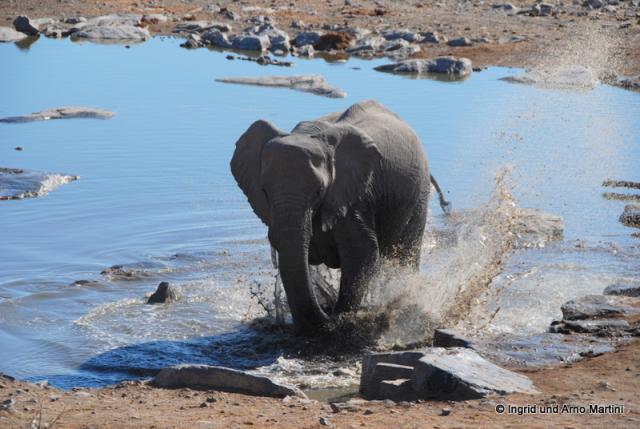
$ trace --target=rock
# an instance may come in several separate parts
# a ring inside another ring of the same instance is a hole
[[[315,55],[315,51],[312,45],[305,45],[301,47],[299,47],[297,52],[299,56],[304,57],[313,58]]]
[[[347,53],[356,54],[360,53],[364,51],[373,52],[381,50],[386,41],[383,37],[377,36],[369,36],[358,40],[354,45],[349,47],[345,50]]]
[[[277,383],[267,377],[254,375],[247,372],[219,366],[197,365],[180,365],[162,369],[152,381],[155,386],[163,388],[184,388],[216,390],[235,393],[240,393],[259,396],[279,397],[294,396],[307,398],[299,389]]]
[[[237,20],[240,18],[238,14],[230,10],[226,10],[223,15],[224,16],[228,19],[232,20],[233,21]]]
[[[16,402],[14,398],[7,398],[0,403],[0,410],[9,411],[13,409],[15,405]]]
[[[208,30],[217,30],[221,32],[228,33],[233,29],[229,24],[224,23],[220,23],[205,21],[192,21],[190,22],[183,22],[176,25],[173,31],[176,32],[202,33]]]
[[[293,28],[298,29],[302,29],[306,27],[304,21],[300,20],[296,20],[291,22],[290,27]]]
[[[628,89],[640,90],[640,74],[635,76],[621,76],[617,78],[613,84],[620,87]]]
[[[197,34],[193,33],[188,36],[186,41],[179,46],[184,47],[190,49],[197,48],[202,46],[202,38]]]
[[[400,391],[395,388],[403,390],[406,386],[400,387],[396,380],[406,380],[411,378],[413,371],[413,366],[400,365],[391,363],[379,362],[375,366],[372,374],[366,385],[361,386],[361,391],[364,397],[368,399],[396,399],[400,397]],[[390,383],[390,385],[385,387],[387,390],[387,394],[380,391],[382,383]]]
[[[87,19],[83,17],[69,17],[62,20],[63,23],[68,24],[74,25],[87,22]]]
[[[87,107],[62,107],[33,113],[28,115],[11,117],[0,118],[0,122],[11,123],[19,123],[39,121],[61,119],[81,118],[104,119],[108,119],[113,117],[116,113],[106,110]]]
[[[616,295],[634,297],[640,297],[640,284],[614,284],[607,286],[604,290],[603,295]]]
[[[0,42],[15,42],[21,40],[28,36],[25,34],[8,27],[0,27]]]
[[[604,1],[600,0],[586,0],[583,4],[583,6],[592,8],[593,9],[598,9],[604,6]]]
[[[640,306],[638,301],[634,298],[622,297],[607,295],[589,295],[570,301],[562,305],[561,309],[563,314],[563,320],[570,320],[595,319],[631,316],[640,314]]]
[[[350,402],[352,401],[349,401],[345,402],[333,402],[329,404],[331,408],[334,413],[347,412],[357,412],[361,409],[360,408],[359,404],[355,403]]]
[[[266,36],[269,40],[269,45],[268,49],[272,51],[280,50],[286,52],[290,50],[291,46],[288,34],[285,32],[275,27],[270,24],[264,24],[255,31],[255,35],[260,36]]]
[[[519,8],[510,3],[498,3],[500,4],[496,4],[492,5],[492,8],[501,10],[515,14],[519,11]]]
[[[551,332],[567,334],[574,333],[583,333],[594,334],[602,336],[610,336],[624,333],[631,330],[631,326],[626,320],[618,319],[604,319],[602,320],[563,320],[562,322],[552,325],[550,329]]]
[[[382,380],[378,386],[376,398],[381,399],[390,399],[396,402],[405,401],[412,401],[418,399],[418,396],[412,387],[412,383],[411,379],[399,379],[395,380]]]
[[[640,228],[640,205],[626,205],[623,212],[620,217],[619,220],[622,224],[629,227],[633,227]]]
[[[292,76],[267,76],[254,78],[252,77],[238,77],[215,79],[219,82],[274,87],[281,87],[293,89],[298,91],[307,92],[331,98],[342,98],[346,97],[346,93],[338,88],[329,85],[323,77],[319,75],[297,75]]]
[[[314,49],[322,51],[338,50],[342,50],[346,49],[352,45],[355,41],[355,37],[351,34],[345,31],[341,31],[339,32],[328,32],[320,36],[319,40],[313,44]]]
[[[529,11],[530,16],[547,16],[551,15],[553,10],[553,6],[549,4],[541,3],[535,3],[537,4],[533,5]]]
[[[142,16],[141,21],[142,23],[149,24],[155,24],[162,23],[168,21],[168,17],[163,14],[159,14],[155,13],[157,14],[146,14]]]
[[[0,200],[18,200],[26,198],[32,198],[44,196],[58,187],[79,179],[79,176],[44,172],[26,170],[22,169],[6,168],[0,167]]]
[[[46,37],[55,38],[63,38],[75,33],[79,31],[84,28],[85,24],[83,23],[71,24],[57,23],[47,25],[43,28],[42,32]]]
[[[18,31],[27,35],[31,36],[35,36],[39,34],[39,29],[37,25],[31,20],[26,16],[17,16],[13,22],[14,28]]]
[[[149,32],[146,28],[142,28],[129,25],[112,26],[102,25],[91,26],[87,24],[83,29],[72,34],[72,38],[76,40],[83,39],[95,42],[129,43],[134,42],[142,42],[148,40],[151,36]]]
[[[87,25],[92,27],[95,26],[117,27],[120,26],[132,26],[134,27],[142,25],[142,15],[132,14],[112,14],[110,15],[99,16],[92,18],[86,20]]]
[[[397,30],[388,30],[382,32],[382,36],[387,40],[395,40],[402,39],[412,43],[420,41],[422,39],[419,34],[406,29],[401,29]]]
[[[323,33],[316,31],[307,31],[299,33],[294,39],[293,42],[294,46],[314,45],[318,43]]]
[[[227,49],[232,47],[232,43],[228,40],[227,35],[219,30],[215,29],[211,29],[204,32],[201,36],[201,40],[206,43],[223,49]]]
[[[417,362],[424,354],[420,349],[415,351],[392,352],[382,353],[377,353],[367,354],[363,356],[362,370],[361,375],[359,391],[366,397],[373,396],[377,393],[377,383],[374,378],[377,365],[380,363],[399,365],[407,367],[414,367]]]
[[[168,282],[161,282],[158,286],[156,290],[148,299],[146,304],[155,304],[159,303],[172,302],[177,299],[177,295],[174,290],[170,286]]]
[[[434,333],[433,344],[434,347],[443,347],[447,348],[454,347],[459,347],[470,348],[472,345],[472,341],[458,334],[451,330],[445,329],[436,329]]]
[[[328,418],[323,417],[322,416],[319,420],[320,425],[329,427],[333,425],[331,423]]]
[[[439,33],[435,32],[423,32],[425,33],[420,33],[421,37],[420,43],[432,43],[437,44],[444,41],[445,39]]]
[[[386,72],[406,74],[416,74],[431,73],[444,74],[462,77],[467,76],[472,73],[472,64],[470,60],[466,58],[444,57],[438,57],[433,59],[410,59],[391,64],[376,67],[374,70]]]
[[[537,209],[525,208],[517,208],[514,218],[514,248],[518,249],[525,248],[541,248],[550,242],[562,240],[564,235],[564,220],[560,217]]]
[[[451,413],[451,409],[449,408],[443,408],[440,413],[440,416],[449,416]]]
[[[90,280],[86,280],[82,279],[84,280],[77,280],[70,284],[70,286],[79,287],[80,287],[101,288],[105,286],[101,283],[97,281]]]
[[[448,45],[452,47],[457,47],[472,46],[472,41],[465,37],[459,37],[461,38],[452,39],[447,42],[447,46]]]
[[[548,70],[533,70],[522,74],[506,77],[501,79],[509,82],[527,84],[544,87],[562,89],[591,89],[598,83],[598,79],[590,68],[579,66],[571,66]]]
[[[232,46],[234,49],[250,51],[266,51],[270,46],[270,42],[269,38],[265,35],[244,34],[240,34],[231,39]]]
[[[502,368],[484,359],[473,350],[465,348],[430,348],[425,350],[425,354],[416,364],[411,380],[412,386],[417,395],[424,398],[431,398],[460,400],[484,397],[493,394],[504,395],[514,393],[522,393],[533,394],[538,393],[530,379],[524,376]]]

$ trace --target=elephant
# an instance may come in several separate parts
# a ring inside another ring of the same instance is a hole
[[[295,328],[304,335],[322,332],[334,316],[359,308],[372,278],[383,259],[397,260],[402,266],[417,270],[426,221],[431,184],[437,189],[442,209],[447,213],[449,205],[429,170],[425,153],[415,132],[398,116],[376,101],[369,100],[354,104],[345,111],[327,115],[315,120],[301,122],[288,134],[264,119],[254,122],[238,140],[231,162],[231,171],[255,213],[268,228],[268,239],[278,256],[278,267]],[[331,268],[341,268],[340,286],[337,299],[331,309],[321,305],[310,278],[310,265],[323,264]]]

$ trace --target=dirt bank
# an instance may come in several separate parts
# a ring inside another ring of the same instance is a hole
[[[596,357],[563,367],[525,371],[542,393],[534,396],[520,395],[455,403],[432,401],[417,403],[398,403],[378,401],[363,402],[350,411],[333,412],[329,404],[315,401],[263,398],[216,392],[196,391],[187,389],[171,390],[155,389],[140,383],[126,383],[120,387],[100,389],[81,389],[71,392],[0,378],[0,401],[12,398],[16,401],[9,410],[0,411],[0,428],[25,428],[35,418],[46,424],[58,418],[54,427],[67,428],[223,428],[246,427],[315,428],[325,427],[321,421],[339,428],[357,428],[364,427],[387,428],[393,427],[412,428],[436,427],[440,428],[517,427],[539,428],[556,427],[601,427],[640,428],[640,405],[637,400],[640,389],[640,340],[619,348],[617,352]],[[549,414],[521,415],[495,412],[499,404],[518,406],[533,404],[540,406],[567,405],[586,408],[587,414]],[[589,404],[622,406],[622,413],[588,414]]]
[[[510,4],[516,9],[493,7],[501,2],[443,0],[424,2],[414,2],[379,0],[303,0],[287,2],[220,0],[214,3],[204,0],[180,1],[176,0],[146,1],[126,0],[76,1],[40,0],[0,1],[0,25],[10,26],[16,15],[25,14],[32,18],[90,16],[118,13],[163,14],[170,18],[166,22],[149,25],[153,34],[170,34],[176,23],[185,20],[210,20],[228,23],[238,30],[245,28],[247,18],[258,15],[272,16],[279,27],[294,35],[302,28],[320,28],[324,25],[344,25],[378,31],[405,28],[415,31],[435,31],[450,40],[464,36],[474,42],[472,46],[452,47],[445,43],[425,44],[419,56],[427,57],[444,54],[469,57],[475,65],[538,66],[554,63],[580,63],[600,71],[621,75],[640,74],[640,6],[636,6],[629,0],[622,0],[616,5],[604,5],[598,8],[565,2],[553,3],[549,9],[530,11],[534,1],[513,0]],[[598,0],[584,2],[597,4]]]

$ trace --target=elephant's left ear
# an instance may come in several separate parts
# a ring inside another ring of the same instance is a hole
[[[327,232],[334,226],[339,217],[346,215],[349,208],[369,192],[374,172],[379,165],[382,157],[380,152],[374,141],[362,130],[346,123],[333,126],[316,136],[325,140],[327,144],[334,148],[332,179],[327,191],[321,210],[322,229]]]

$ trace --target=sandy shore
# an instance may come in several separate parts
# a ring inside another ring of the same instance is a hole
[[[57,418],[54,428],[238,428],[244,427],[313,428],[327,427],[323,422],[338,428],[429,428],[497,428],[520,427],[534,428],[565,427],[569,428],[594,427],[640,428],[640,405],[637,398],[640,385],[640,341],[635,341],[612,353],[592,358],[563,367],[525,371],[542,393],[534,396],[518,395],[452,403],[433,401],[414,403],[394,403],[390,401],[365,401],[349,411],[333,412],[328,403],[311,400],[261,398],[210,391],[156,389],[139,382],[127,383],[115,388],[95,389],[77,389],[71,392],[0,378],[0,399],[14,398],[15,402],[9,411],[0,411],[0,428],[26,428],[34,418],[48,424]],[[587,414],[578,413],[522,415],[496,412],[496,405],[515,406],[537,405],[542,406],[585,406]],[[622,406],[622,413],[588,414],[590,404]]]
[[[594,9],[570,2],[553,3],[549,16],[532,16],[528,13],[515,13],[492,7],[501,2],[443,0],[426,2],[414,2],[379,0],[302,0],[287,2],[221,0],[214,3],[203,0],[180,1],[176,0],[143,1],[127,0],[77,1],[42,0],[0,1],[0,25],[10,26],[16,15],[25,14],[31,18],[93,16],[115,13],[164,14],[170,18],[166,23],[149,24],[152,34],[170,34],[176,23],[184,20],[209,20],[229,23],[238,31],[246,26],[245,20],[256,15],[272,16],[279,27],[294,35],[299,31],[290,25],[295,21],[302,21],[306,28],[319,28],[323,25],[344,25],[379,31],[390,29],[406,28],[415,31],[435,31],[449,39],[464,37],[481,41],[467,47],[451,47],[444,43],[425,46],[418,55],[424,57],[446,54],[469,57],[476,66],[497,65],[528,67],[577,64],[590,67],[600,73],[622,75],[640,75],[640,7],[633,6],[629,0],[620,1],[618,5]],[[515,0],[510,3],[522,12],[534,5],[532,1]],[[228,18],[226,11],[232,11],[236,19]]]

